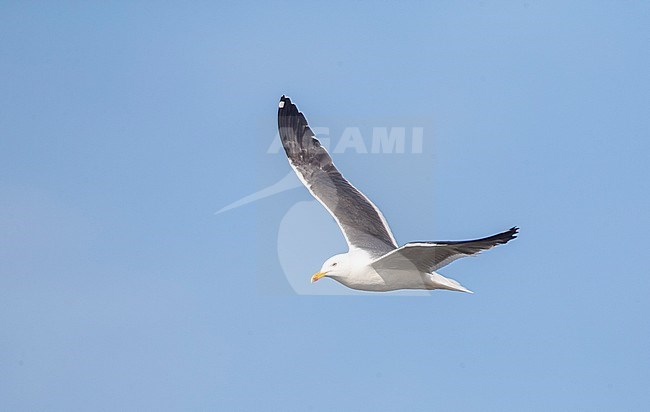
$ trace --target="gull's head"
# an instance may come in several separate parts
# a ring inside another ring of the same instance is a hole
[[[311,283],[315,282],[324,277],[338,278],[346,276],[350,273],[349,258],[348,253],[334,256],[330,258],[325,262],[320,270],[315,274],[311,278]]]

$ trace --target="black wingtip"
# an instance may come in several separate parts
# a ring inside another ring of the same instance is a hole
[[[517,237],[519,230],[518,226],[514,226],[506,231],[497,234],[492,236],[476,240],[481,241],[493,242],[493,246],[507,243]]]
[[[280,113],[286,112],[288,111],[290,112],[292,110],[286,110],[294,106],[291,101],[290,98],[285,95],[282,95],[278,104],[279,109]]]
[[[502,243],[506,243],[511,240],[517,238],[517,237],[519,233],[519,227],[515,226],[513,226],[513,227],[506,231],[500,234],[496,235]]]

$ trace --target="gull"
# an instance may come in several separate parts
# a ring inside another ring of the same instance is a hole
[[[330,156],[311,130],[305,117],[290,99],[283,95],[279,102],[278,125],[281,141],[291,166],[303,184],[334,218],[348,243],[349,252],[336,255],[326,260],[319,271],[311,277],[312,283],[324,277],[330,278],[352,289],[379,292],[407,289],[418,289],[431,290],[440,289],[473,293],[458,282],[435,272],[441,268],[460,258],[477,254],[498,245],[506,243],[516,237],[519,229],[515,227],[495,235],[475,240],[461,241],[410,242],[399,247],[382,213],[367,197],[346,180],[334,165]]]

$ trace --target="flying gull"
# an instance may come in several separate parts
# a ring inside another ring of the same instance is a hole
[[[423,289],[427,290],[442,289],[472,293],[456,281],[435,272],[441,268],[460,258],[477,254],[500,244],[504,244],[516,237],[519,229],[515,227],[501,233],[480,239],[465,241],[412,242],[399,247],[381,212],[369,199],[346,180],[334,165],[327,151],[321,145],[310,128],[306,119],[288,97],[282,96],[279,103],[278,120],[279,134],[290,165],[305,186],[336,220],[348,244],[349,251],[327,259],[320,270],[310,280],[315,282],[324,277],[331,278],[352,289],[368,291],[390,291],[404,289]]]

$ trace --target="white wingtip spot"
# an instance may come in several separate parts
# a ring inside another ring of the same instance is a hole
[[[280,101],[278,106],[280,107],[278,108],[283,108],[285,103],[284,101]]]

